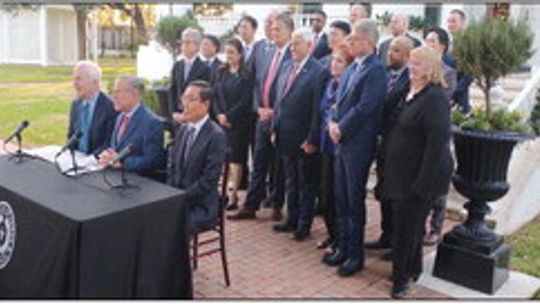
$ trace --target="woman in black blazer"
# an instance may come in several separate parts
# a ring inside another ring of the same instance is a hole
[[[229,183],[228,188],[230,205],[227,209],[237,208],[238,200],[237,190],[242,179],[243,167],[247,160],[249,139],[249,129],[251,110],[252,78],[243,58],[243,50],[242,43],[235,38],[228,41],[225,46],[226,63],[217,70],[212,80],[214,91],[213,111],[217,121],[226,133],[229,143],[229,152],[228,156],[229,168]]]
[[[447,193],[453,168],[453,162],[449,146],[451,134],[450,129],[450,105],[442,90],[445,85],[441,58],[430,47],[420,47],[411,51],[409,64],[410,78],[410,88],[405,98],[400,101],[394,114],[394,122],[388,138],[385,157],[387,164],[384,169],[384,194],[394,202],[394,232],[392,281],[393,279],[392,298],[402,298],[407,294],[410,279],[416,282],[422,271],[422,241],[425,220],[434,198]]]

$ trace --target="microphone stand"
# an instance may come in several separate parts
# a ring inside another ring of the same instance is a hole
[[[16,163],[21,163],[25,157],[28,158],[33,159],[37,158],[34,156],[29,154],[22,151],[22,137],[20,133],[19,132],[16,136],[17,142],[17,148],[16,152],[11,154],[8,158],[8,160],[10,160],[14,158]]]
[[[105,182],[109,187],[110,189],[121,190],[130,189],[134,189],[138,190],[141,188],[138,186],[130,183],[127,178],[126,171],[123,166],[119,169],[120,173],[120,177],[121,183],[116,185],[113,184],[108,181],[107,176],[107,169],[103,170],[103,177]]]

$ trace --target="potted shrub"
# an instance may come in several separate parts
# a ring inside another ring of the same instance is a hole
[[[483,109],[476,109],[466,116],[456,111],[452,114],[453,128],[453,137],[457,167],[453,180],[454,188],[469,200],[464,206],[468,212],[467,219],[444,236],[443,242],[439,244],[434,271],[434,275],[488,293],[493,293],[507,280],[510,247],[504,243],[503,237],[496,234],[486,225],[484,218],[490,211],[488,203],[503,197],[508,191],[510,187],[506,179],[510,158],[515,145],[529,137],[530,128],[518,112],[508,112],[505,108],[492,109],[489,92],[498,79],[520,68],[531,55],[532,34],[526,23],[495,19],[488,19],[477,23],[473,23],[455,38],[453,51],[458,60],[458,70],[472,76],[484,95],[485,104]]]

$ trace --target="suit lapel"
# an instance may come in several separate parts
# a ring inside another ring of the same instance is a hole
[[[305,77],[309,75],[309,71],[311,70],[312,66],[312,58],[309,58],[306,62],[302,68],[297,74],[291,85],[288,89],[283,95],[281,99],[284,100],[293,89],[299,85],[302,84],[305,79]],[[286,86],[289,74],[288,72],[287,76],[283,85]],[[291,67],[292,69],[292,65],[291,63]]]
[[[211,121],[209,118],[202,127],[192,144],[192,146],[189,151],[188,158],[187,156],[188,164],[186,165],[189,165],[190,160],[196,155],[200,154],[201,153],[201,149],[203,149],[210,137],[209,138],[208,134],[210,130],[210,125]]]
[[[141,104],[129,121],[127,128],[119,142],[118,141],[117,147],[123,146],[130,138],[133,133],[138,129],[140,125],[139,121],[140,121],[144,113],[144,109],[142,104]]]

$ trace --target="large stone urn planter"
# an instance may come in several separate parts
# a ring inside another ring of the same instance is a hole
[[[456,190],[469,200],[464,206],[468,212],[468,218],[444,236],[443,241],[438,245],[436,259],[433,274],[437,277],[486,293],[493,294],[507,280],[509,273],[510,246],[504,242],[504,238],[494,233],[486,224],[484,218],[491,210],[488,203],[497,200],[505,195],[509,191],[510,186],[506,179],[511,156],[515,145],[530,137],[518,133],[473,131],[453,128],[453,136],[457,165],[457,169],[453,178],[453,184]]]

